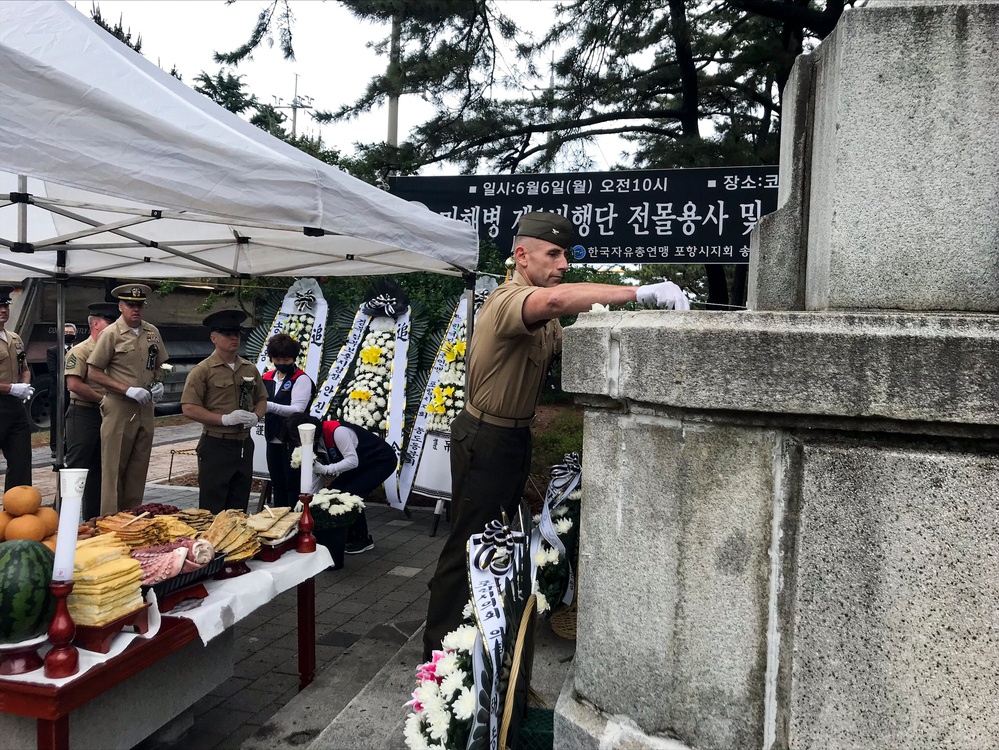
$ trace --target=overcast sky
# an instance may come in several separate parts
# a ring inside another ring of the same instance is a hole
[[[388,27],[359,21],[335,1],[292,0],[291,7],[296,19],[292,32],[297,61],[285,61],[277,45],[259,50],[252,61],[243,63],[233,72],[243,76],[248,90],[262,102],[274,103],[276,96],[288,104],[293,98],[297,72],[299,96],[312,97],[314,106],[330,111],[359,97],[371,76],[384,69],[386,61],[365,45],[388,37]],[[221,67],[211,59],[214,51],[231,51],[248,40],[256,19],[267,0],[240,0],[229,6],[222,0],[99,0],[102,16],[113,25],[120,18],[134,36],[141,34],[143,56],[168,71],[175,65],[189,86],[202,70],[214,75]],[[349,155],[353,142],[368,142],[386,138],[387,115],[383,109],[352,122],[320,127],[302,110],[298,112],[298,133],[322,135],[323,140]],[[541,34],[547,29],[554,15],[554,0],[500,0],[503,11]],[[410,128],[430,115],[430,106],[413,96],[404,98],[400,107],[400,140],[404,139]],[[595,148],[592,153],[597,171],[607,169],[616,159],[615,146],[606,154]],[[70,0],[75,7],[89,17],[92,0]],[[290,130],[291,110],[282,110],[289,118],[285,128]]]

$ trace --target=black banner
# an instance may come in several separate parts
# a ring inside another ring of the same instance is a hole
[[[570,217],[577,229],[577,244],[570,256],[573,262],[642,264],[647,263],[749,263],[749,235],[759,218],[777,208],[778,166],[758,166],[529,175],[413,177],[389,178],[391,194],[420,203],[438,213],[475,226],[481,240],[492,239],[505,254],[512,249],[514,229],[521,215],[542,209]]]

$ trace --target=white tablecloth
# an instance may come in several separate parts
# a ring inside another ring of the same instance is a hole
[[[249,561],[250,573],[226,580],[207,580],[204,585],[210,594],[196,608],[181,612],[170,612],[170,616],[189,618],[194,623],[203,642],[207,644],[210,640],[283,592],[311,578],[332,565],[332,556],[326,547],[318,545],[316,553],[304,554],[290,551],[274,562]],[[152,602],[149,615],[149,631],[144,635],[122,632],[115,637],[107,654],[102,654],[79,648],[80,672],[68,678],[52,679],[45,677],[43,669],[4,678],[15,681],[58,686],[72,682],[87,671],[119,655],[137,638],[152,638],[158,633],[161,621],[155,596],[151,590],[147,598]],[[46,643],[38,652],[44,657],[51,646]]]

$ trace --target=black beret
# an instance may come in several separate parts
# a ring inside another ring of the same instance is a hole
[[[242,331],[242,322],[247,318],[247,314],[241,310],[229,309],[231,310],[223,310],[212,313],[203,319],[203,324],[211,330],[226,333]]]
[[[575,233],[574,226],[570,220],[556,213],[550,212],[532,212],[523,215],[517,225],[516,235],[537,238],[567,249],[573,244]]]
[[[89,315],[102,318],[114,322],[119,316],[118,306],[113,303],[97,302],[88,305]]]

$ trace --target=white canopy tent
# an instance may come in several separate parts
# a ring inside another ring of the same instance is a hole
[[[242,120],[147,61],[66,2],[0,0],[0,280],[46,277],[59,282],[58,351],[62,355],[65,283],[76,277],[161,278],[358,275],[428,271],[474,278],[478,257],[478,238],[473,228],[386,193],[308,155]],[[59,362],[57,404],[63,395]]]
[[[474,228],[394,197],[304,153],[239,118],[150,63],[65,2],[6,2],[0,3],[0,173],[0,264],[0,278],[106,276],[143,279],[216,276],[343,275],[429,271],[457,274],[476,270],[478,242]]]

